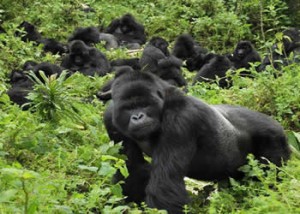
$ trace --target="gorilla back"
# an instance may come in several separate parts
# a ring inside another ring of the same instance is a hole
[[[115,141],[123,141],[124,151],[128,158],[126,163],[130,174],[123,185],[123,193],[131,200],[138,202],[145,200],[149,206],[168,210],[169,213],[182,213],[182,206],[189,201],[184,182],[184,176],[205,180],[218,180],[230,177],[240,177],[238,168],[246,163],[247,154],[252,153],[263,162],[262,156],[279,166],[289,158],[290,152],[282,127],[275,121],[266,115],[240,107],[225,105],[209,105],[196,98],[185,95],[179,90],[152,74],[134,71],[129,68],[124,68],[117,73],[112,86],[112,101],[105,113],[104,120],[110,138]],[[143,152],[152,157],[151,168],[144,159]]]

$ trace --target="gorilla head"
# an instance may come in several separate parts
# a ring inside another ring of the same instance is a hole
[[[72,63],[78,66],[82,66],[87,62],[88,62],[90,58],[89,55],[89,47],[85,45],[85,44],[83,41],[79,40],[75,40],[71,42],[69,47],[70,51],[70,59]]]
[[[235,50],[234,52],[234,56],[238,59],[242,59],[250,53],[253,49],[253,48],[252,44],[248,41],[240,41],[237,45]]]
[[[149,40],[149,44],[150,44],[155,47],[161,50],[165,55],[165,56],[169,56],[170,54],[168,49],[169,43],[164,39],[160,37],[152,37],[150,41]]]
[[[128,136],[135,139],[147,139],[151,135],[159,130],[160,124],[161,112],[163,105],[163,90],[161,83],[156,81],[156,79],[151,75],[145,75],[137,71],[129,70],[128,67],[124,67],[116,73],[116,78],[112,86],[112,99],[116,101],[113,114],[114,116],[113,120],[115,125],[122,130],[124,135]],[[133,75],[121,75],[126,72],[132,72]],[[125,82],[131,82],[127,85],[122,84]],[[153,87],[157,89],[153,91]],[[145,82],[140,80],[145,79]]]

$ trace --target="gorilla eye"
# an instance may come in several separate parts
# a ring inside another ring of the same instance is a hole
[[[163,95],[161,91],[157,91],[157,94],[160,99],[163,99]]]

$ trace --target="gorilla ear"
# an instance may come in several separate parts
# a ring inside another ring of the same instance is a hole
[[[115,74],[115,78],[117,78],[128,72],[132,72],[134,71],[132,67],[128,66],[119,66],[121,67],[117,69]]]
[[[112,99],[112,90],[110,89],[109,91],[103,92],[98,92],[97,95],[96,95],[99,100],[103,101],[107,101],[111,99]]]

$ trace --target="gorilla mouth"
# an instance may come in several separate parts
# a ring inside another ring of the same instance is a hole
[[[132,136],[138,137],[147,136],[152,133],[158,129],[158,124],[156,123],[150,122],[148,123],[144,123],[144,124],[131,127],[129,131],[130,132]]]

